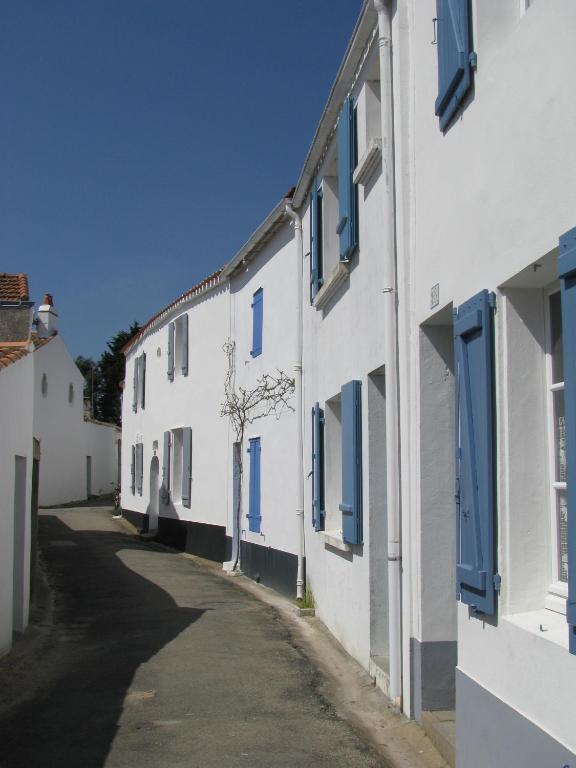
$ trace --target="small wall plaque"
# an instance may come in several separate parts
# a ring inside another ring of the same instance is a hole
[[[439,284],[437,283],[431,288],[430,301],[430,308],[432,309],[439,305]]]

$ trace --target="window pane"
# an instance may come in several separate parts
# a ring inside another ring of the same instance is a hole
[[[552,373],[552,382],[556,383],[564,381],[563,361],[562,334],[562,328],[561,305],[560,292],[550,295],[550,315],[551,337]]]
[[[558,391],[553,393],[554,403],[554,439],[555,461],[555,482],[566,482],[566,450],[565,427],[564,391]]]
[[[567,500],[565,491],[559,491],[557,496],[558,532],[558,577],[560,581],[567,582],[568,578],[568,557],[567,534]]]

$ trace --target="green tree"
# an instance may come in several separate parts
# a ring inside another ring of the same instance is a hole
[[[92,358],[79,355],[75,360],[76,364],[83,376],[85,381],[84,386],[83,397],[93,403],[94,395],[97,389],[98,371],[98,365]]]
[[[128,330],[118,332],[107,344],[108,349],[101,355],[98,365],[98,382],[95,399],[95,416],[100,420],[121,424],[121,392],[120,385],[125,376],[125,359],[122,349],[140,329],[138,322],[133,322]]]

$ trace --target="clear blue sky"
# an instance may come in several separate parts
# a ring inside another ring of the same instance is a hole
[[[43,292],[53,292],[62,332],[72,354],[99,356],[109,337],[135,320],[142,322],[177,295],[229,260],[287,189],[295,183],[358,14],[362,0],[219,1],[181,0],[6,0],[2,3],[0,62],[0,209],[0,271],[27,271],[33,298],[40,302]]]

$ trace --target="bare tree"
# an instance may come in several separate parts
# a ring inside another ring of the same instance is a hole
[[[237,568],[240,555],[240,539],[243,486],[243,452],[246,427],[255,421],[270,416],[279,419],[284,411],[295,411],[290,402],[295,390],[295,380],[278,368],[275,374],[264,374],[257,379],[254,388],[236,387],[235,376],[235,341],[229,340],[222,346],[228,362],[224,386],[225,399],[221,405],[220,416],[229,418],[235,437],[235,441],[239,446],[238,469],[238,495],[235,513],[236,542],[237,548],[233,570]]]

